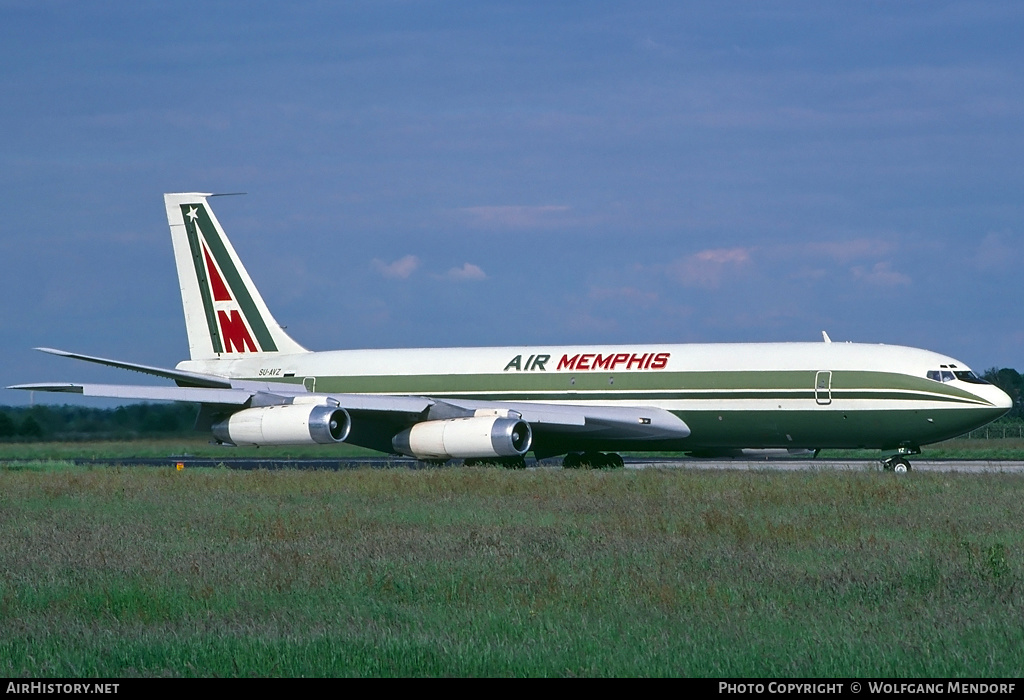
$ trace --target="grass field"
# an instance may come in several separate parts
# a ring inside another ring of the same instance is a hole
[[[0,467],[0,571],[0,675],[15,676],[392,676],[1017,676],[1024,665],[1024,593],[1022,587],[1024,478],[1007,474],[836,472],[575,471],[466,468],[326,472],[79,468],[56,462],[7,463]]]

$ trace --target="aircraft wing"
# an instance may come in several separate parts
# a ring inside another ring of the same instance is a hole
[[[183,387],[131,385],[57,383],[37,383],[13,385],[6,388],[33,391],[74,393],[86,396],[151,401],[173,401],[232,406],[252,405],[257,406],[278,405],[296,402],[324,401],[348,410],[416,415],[429,411],[428,420],[473,416],[478,411],[512,411],[532,425],[545,427],[569,434],[578,434],[613,431],[619,437],[646,438],[672,438],[689,436],[689,429],[683,421],[663,409],[651,407],[576,406],[543,403],[443,400],[413,396],[362,394],[309,394],[300,387],[298,392],[291,391],[293,385],[236,382],[234,388]]]
[[[426,397],[398,396],[359,394],[310,394],[302,387],[293,385],[258,382],[232,381],[233,388],[186,387],[131,385],[58,383],[37,383],[13,385],[7,389],[52,392],[75,393],[85,396],[150,401],[173,401],[230,406],[265,406],[301,403],[328,402],[332,405],[349,410],[418,415],[430,408],[436,401]]]
[[[649,406],[568,405],[525,402],[472,401],[444,399],[442,403],[470,410],[486,410],[490,409],[509,410],[517,413],[541,434],[634,440],[674,439],[688,437],[691,431],[684,421],[665,409]]]
[[[7,389],[53,392],[74,393],[92,397],[113,398],[154,401],[174,401],[231,405],[243,405],[253,397],[253,392],[240,389],[185,387],[169,387],[126,385],[56,383],[37,383],[8,386]]]

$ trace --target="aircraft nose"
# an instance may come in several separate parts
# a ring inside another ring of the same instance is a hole
[[[1013,400],[1009,395],[999,388],[993,385],[992,387],[993,391],[993,397],[991,400],[996,407],[1008,410],[1013,407]]]

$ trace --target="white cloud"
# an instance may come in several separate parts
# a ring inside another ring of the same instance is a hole
[[[851,269],[851,271],[855,279],[864,281],[873,286],[909,286],[911,283],[911,278],[906,274],[891,270],[891,262],[879,262],[869,269],[862,266],[857,266]]]
[[[451,268],[445,275],[446,279],[458,281],[478,281],[486,279],[487,276],[479,266],[467,262],[460,268]]]
[[[979,244],[975,259],[976,264],[980,269],[989,270],[1009,269],[1015,267],[1021,256],[1019,247],[1015,247],[1009,240],[1009,235],[993,232],[986,235]]]
[[[384,277],[404,279],[410,277],[420,264],[419,258],[414,255],[407,255],[391,263],[385,263],[377,258],[372,261],[374,266]]]
[[[708,249],[678,260],[668,265],[668,275],[684,286],[712,289],[719,287],[723,279],[750,264],[752,249],[739,247],[727,249]]]

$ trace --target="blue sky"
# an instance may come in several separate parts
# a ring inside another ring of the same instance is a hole
[[[59,380],[119,381],[133,377],[31,352],[39,344],[162,366],[185,359],[187,347],[161,193],[172,191],[248,192],[247,196],[213,200],[217,213],[276,317],[310,349],[568,343],[814,341],[825,328],[833,339],[914,345],[953,355],[976,369],[1024,366],[1024,217],[1024,6],[1017,2],[784,2],[512,3],[354,2],[95,3],[0,0],[0,178],[6,194],[0,233],[0,383]],[[0,403],[25,403],[28,396],[7,391]]]

